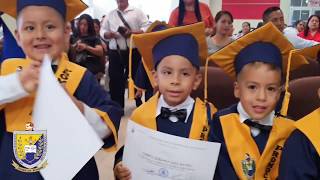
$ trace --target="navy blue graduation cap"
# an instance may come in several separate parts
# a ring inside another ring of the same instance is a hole
[[[1,11],[13,17],[17,17],[17,16],[21,10],[28,6],[46,6],[50,7],[54,9],[60,14],[61,14],[64,19],[68,21],[72,20],[74,18],[84,10],[88,7],[80,0],[9,0],[11,1],[5,0],[0,0],[0,11]]]
[[[235,41],[208,57],[207,65],[209,61],[212,61],[219,66],[229,75],[235,80],[237,75],[245,65],[254,62],[263,62],[275,65],[275,66],[280,68],[282,70],[282,74],[286,76],[285,90],[286,90],[282,104],[281,114],[286,116],[289,102],[290,94],[288,91],[289,73],[290,71],[295,69],[309,62],[302,56],[297,54],[293,56],[293,51],[294,53],[294,47],[288,40],[271,22],[267,24],[252,32],[251,32]],[[205,77],[205,81],[207,81],[207,77]],[[205,91],[205,98],[207,95]],[[290,60],[293,58],[294,57],[294,60]]]
[[[212,61],[219,66],[229,75],[234,79],[236,79],[236,76],[241,70],[245,65],[253,62],[258,61],[272,64],[282,69],[283,74],[287,73],[288,62],[290,51],[294,49],[293,45],[287,39],[271,22],[267,24],[252,32],[251,32],[226,46],[220,50],[208,57],[208,61]],[[296,56],[294,61],[291,62],[289,69],[294,70],[302,65],[307,63],[306,59],[301,56]]]
[[[157,66],[161,61],[161,60],[167,56],[172,55],[178,55],[184,57],[191,62],[192,65],[198,68],[200,67],[199,50],[199,46],[197,41],[193,35],[189,34],[176,34],[163,39],[157,43],[152,50],[154,65],[155,70]],[[167,48],[170,47],[172,48]]]
[[[282,57],[280,49],[275,45],[273,43],[267,42],[258,41],[251,44],[242,49],[236,57],[234,63],[236,74],[240,73],[241,69],[247,64],[249,64],[257,61],[272,64],[281,69],[282,69]]]
[[[195,67],[199,67],[201,64],[204,65],[207,57],[207,44],[205,38],[205,27],[203,23],[192,24],[192,25],[177,27],[166,29],[160,26],[158,27],[160,31],[132,35],[131,39],[135,45],[138,49],[142,56],[142,61],[151,83],[154,88],[155,83],[151,73],[156,67],[163,58],[170,55],[179,55],[184,57],[190,61]],[[129,86],[133,84],[129,77]],[[129,99],[131,99],[133,94],[129,95]]]
[[[171,55],[179,55],[184,57],[190,61],[195,67],[199,67],[200,65],[204,65],[207,57],[207,44],[205,38],[205,32],[204,34],[205,27],[203,23],[198,23],[191,25],[171,28],[160,31],[141,34],[133,35],[132,38],[134,43],[138,49],[142,56],[144,65],[147,72],[152,72],[161,60],[165,57]],[[154,80],[151,78],[150,80],[152,84],[154,84]]]
[[[129,71],[129,75],[128,79],[129,83],[129,99],[133,99],[134,97],[134,88],[138,89],[149,90],[151,89],[155,86],[149,82],[153,80],[152,72],[147,70],[149,69],[148,68],[143,59],[142,60],[138,67],[135,78],[135,81],[132,80],[132,40],[131,38],[130,48]],[[158,21],[154,21],[148,28],[145,33],[148,33],[160,31],[170,28],[171,26],[164,22]]]

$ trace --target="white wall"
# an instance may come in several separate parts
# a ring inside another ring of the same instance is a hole
[[[168,21],[171,11],[178,6],[179,0],[129,0],[129,4],[130,4],[141,9],[150,16],[151,21],[157,20]],[[105,14],[117,7],[116,0],[84,0],[91,8],[84,12],[90,14],[96,18],[101,18]],[[213,16],[215,16],[217,12],[222,9],[222,0],[199,0],[209,5]],[[280,6],[284,13],[285,18],[285,22],[288,23],[289,18],[290,14],[290,0],[280,0]],[[240,19],[236,19],[234,22],[235,32],[240,31],[242,22],[246,21],[250,22],[252,27],[256,27],[257,23],[261,20],[254,20],[246,19],[244,20]]]
[[[179,2],[179,0],[129,0],[129,4],[139,8],[143,10],[145,14],[149,14],[151,22],[152,21],[157,20],[168,21],[171,11],[178,6]],[[91,8],[90,9],[85,11],[84,13],[88,13],[93,16],[93,17],[98,18],[102,17],[102,15],[106,14],[117,7],[116,0],[84,0],[84,2],[88,4]],[[210,5],[211,1],[212,0],[199,0],[209,5]],[[222,0],[217,0],[220,1]]]

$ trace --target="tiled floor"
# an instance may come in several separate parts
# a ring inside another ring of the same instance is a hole
[[[100,176],[100,180],[114,180],[113,174],[113,170],[114,156],[115,153],[106,152],[102,150],[100,150],[95,156],[98,166]],[[126,102],[125,115],[122,119],[121,122],[119,132],[119,144],[122,145],[124,144],[125,137],[125,133],[126,127],[128,120],[128,118],[135,107],[135,105],[134,101],[129,101],[131,102]]]

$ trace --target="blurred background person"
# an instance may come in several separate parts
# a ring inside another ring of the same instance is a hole
[[[111,99],[119,103],[123,108],[125,104],[124,95],[125,97],[125,87],[127,84],[128,74],[129,70],[128,65],[129,56],[130,36],[133,34],[138,34],[143,33],[148,27],[150,25],[147,17],[143,11],[130,5],[129,4],[128,0],[117,0],[118,7],[111,11],[105,18],[101,26],[100,34],[105,40],[109,41],[109,49],[108,53],[109,59],[109,75],[110,79],[109,84]],[[139,64],[141,60],[141,56],[138,51],[133,44],[132,58],[133,62],[132,67],[132,77],[135,77],[136,72]],[[136,98],[136,104],[137,106],[142,103],[141,99]]]
[[[233,17],[231,13],[227,11],[220,11],[216,14],[215,19],[215,31],[216,31],[215,35],[211,37],[207,37],[208,51],[209,55],[212,54],[225,46],[233,41],[231,37],[230,36],[230,31],[232,35],[233,29]]]
[[[235,39],[234,40],[239,38],[247,34],[251,31],[251,26],[249,22],[243,22],[242,24],[242,28],[240,32],[231,38]]]
[[[307,27],[303,30],[305,31],[300,32],[298,35],[303,38],[308,40],[312,40],[315,41],[320,42],[320,25],[319,27],[320,17],[317,15],[311,15],[308,19],[306,26]]]
[[[295,27],[298,32],[299,33],[303,31],[304,31],[305,27],[305,24],[303,20],[298,20],[294,23],[293,27],[294,25],[294,29]]]
[[[89,14],[84,14],[79,17],[78,35],[76,38],[76,42],[72,47],[75,49],[76,53],[76,57],[75,62],[80,65],[87,68],[90,71],[95,75],[99,81],[99,73],[104,73],[104,65],[102,61],[101,63],[101,60],[104,56],[104,52],[103,47],[99,38],[96,34],[94,27],[94,23],[92,18]]]
[[[273,6],[268,8],[263,12],[262,18],[263,20],[263,24],[267,24],[268,22],[272,22],[278,29],[281,33],[282,31],[284,35],[291,43],[296,49],[300,49],[312,46],[320,43],[317,42],[312,40],[303,39],[297,35],[297,31],[295,28],[289,27],[285,28],[285,25],[283,13],[281,9],[277,6]]]
[[[203,3],[198,0],[180,0],[179,2],[179,6],[172,11],[170,17],[168,24],[172,26],[180,26],[192,24],[203,21],[205,23],[206,29],[206,35],[209,36],[213,34],[214,32],[214,21],[209,7],[207,4]]]

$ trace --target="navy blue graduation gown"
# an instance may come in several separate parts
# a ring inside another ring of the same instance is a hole
[[[115,126],[118,131],[121,117],[123,114],[123,109],[116,103],[111,100],[108,93],[99,85],[93,74],[88,71],[86,71],[81,81],[74,94],[75,97],[86,104],[90,107],[95,108],[107,113]],[[31,173],[24,173],[16,170],[11,164],[15,159],[13,151],[13,134],[5,131],[5,117],[3,111],[0,114],[0,135],[2,135],[0,143],[0,179],[21,180],[38,180],[43,179],[39,172]],[[92,157],[88,162],[78,173],[73,179],[99,179],[99,175],[94,157]],[[105,143],[103,147],[106,148],[113,146],[115,142],[112,134],[111,136],[103,140]],[[90,146],[90,142],[84,142],[83,145],[86,146]]]
[[[215,174],[214,179],[220,180],[221,179],[231,180],[234,179],[239,179],[233,167],[227,148],[223,134],[222,128],[220,120],[220,116],[222,116],[233,113],[238,113],[237,108],[237,104],[235,104],[227,108],[220,111],[219,111],[214,115],[213,120],[210,125],[211,128],[209,134],[208,141],[216,142],[221,143],[221,147],[217,165]],[[265,132],[261,131],[258,136],[252,137],[257,145],[260,153],[262,154],[263,150],[264,150],[269,137],[269,132]]]
[[[135,81],[135,85],[140,88],[145,90],[145,102],[153,96],[153,88],[151,84],[147,74],[145,70],[142,62],[140,62],[138,67],[137,70],[134,80]]]
[[[284,147],[283,152],[280,163],[279,174],[279,180],[320,180],[320,157],[318,153],[313,145],[307,137],[299,130],[295,130],[287,140]]]
[[[237,105],[234,105],[230,107],[219,111],[213,116],[213,120],[210,123],[210,130],[209,134],[208,141],[214,142],[221,143],[220,151],[219,155],[216,169],[214,177],[214,180],[218,180],[222,179],[231,180],[238,179],[237,175],[234,169],[230,158],[227,149],[223,134],[222,128],[219,117],[228,114],[232,113],[237,112]]]

